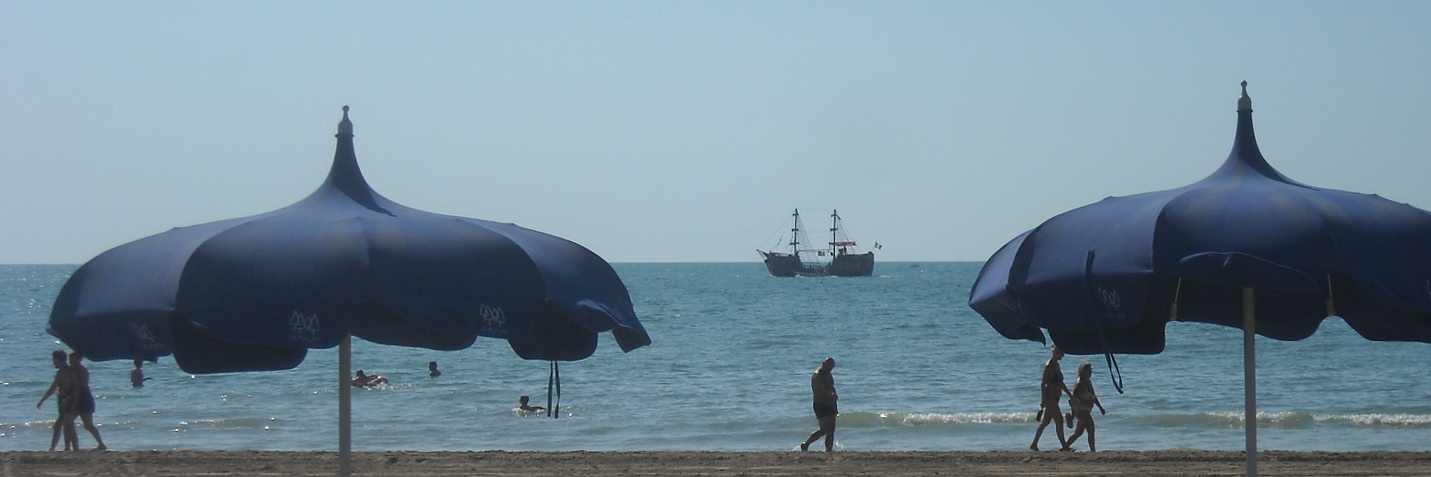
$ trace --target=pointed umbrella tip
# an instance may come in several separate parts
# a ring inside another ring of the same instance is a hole
[[[353,127],[351,122],[348,117],[349,106],[345,105],[342,107],[343,115],[341,122],[340,120],[339,129],[339,135],[352,135],[353,131]]]
[[[1251,100],[1247,93],[1247,83],[1245,80],[1241,82],[1242,90],[1242,94],[1238,101],[1239,111],[1251,111]]]

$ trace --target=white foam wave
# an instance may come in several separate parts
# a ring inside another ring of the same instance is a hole
[[[1392,414],[1376,413],[1354,414],[1323,414],[1285,411],[1283,412],[1258,412],[1257,417],[1258,427],[1263,428],[1288,429],[1300,429],[1318,426],[1343,426],[1401,428],[1431,428],[1431,414]],[[1195,414],[1156,415],[1137,419],[1144,420],[1158,427],[1244,428],[1245,423],[1245,413],[1236,411],[1220,411]]]
[[[968,424],[996,424],[1034,422],[1035,413],[1025,412],[981,412],[959,413],[914,413],[892,412],[874,413],[859,412],[855,413],[842,413],[840,417],[843,423],[856,426],[879,426],[912,427],[938,426]]]
[[[1431,427],[1431,415],[1421,414],[1387,414],[1373,413],[1371,414],[1336,415],[1316,415],[1317,421],[1337,422],[1345,422],[1358,426],[1385,427],[1401,427],[1418,428]]]

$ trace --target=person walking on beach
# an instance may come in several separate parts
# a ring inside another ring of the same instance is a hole
[[[66,353],[62,350],[54,350],[52,354],[52,363],[56,370],[52,383],[37,404],[38,410],[52,394],[56,396],[58,412],[58,417],[54,423],[52,440],[49,450],[54,451],[62,435],[65,439],[64,450],[78,449],[73,424],[74,417],[72,413],[73,403],[73,372],[66,361]],[[72,447],[72,442],[76,442],[76,446]]]
[[[1040,422],[1030,449],[1038,452],[1038,443],[1044,430],[1051,422],[1055,423],[1055,427],[1062,450],[1069,450],[1063,431],[1063,417],[1059,405],[1060,398],[1066,394],[1072,395],[1063,380],[1063,376],[1059,362],[1065,354],[1054,344],[1051,349],[1051,358],[1046,362],[1043,372],[1040,386],[1041,398],[1040,409],[1036,418]]]
[[[130,373],[130,379],[132,387],[137,389],[144,387],[144,381],[150,380],[153,378],[145,377],[142,370],[142,365],[143,361],[140,359],[133,359],[134,367]]]
[[[1070,450],[1075,441],[1086,431],[1088,436],[1089,452],[1096,452],[1095,439],[1095,427],[1091,412],[1092,408],[1096,405],[1102,414],[1106,415],[1106,411],[1094,392],[1091,380],[1092,372],[1092,365],[1088,362],[1082,362],[1079,366],[1077,372],[1077,379],[1069,401],[1071,413],[1069,418],[1077,423],[1077,427],[1064,445],[1063,450]]]
[[[819,424],[819,428],[811,434],[800,446],[801,451],[807,451],[811,444],[823,436],[825,440],[825,452],[832,452],[836,427],[836,418],[838,414],[838,397],[831,372],[835,366],[835,360],[827,357],[811,377],[811,386],[813,397],[813,409]]]
[[[72,426],[75,413],[82,421],[83,425],[96,441],[98,451],[107,449],[93,420],[93,414],[96,410],[95,400],[89,386],[90,378],[90,373],[82,363],[83,357],[80,353],[73,351],[69,355],[69,365],[73,373],[73,381],[72,385],[74,406],[70,421]],[[76,439],[76,449],[78,449],[78,444]]]

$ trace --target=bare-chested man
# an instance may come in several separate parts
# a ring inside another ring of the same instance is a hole
[[[133,359],[134,368],[130,371],[130,378],[132,387],[137,389],[144,387],[144,382],[154,378],[144,376],[142,368],[143,361],[140,359]]]
[[[80,353],[72,351],[69,355],[69,366],[73,374],[73,392],[74,406],[73,411],[82,421],[84,427],[97,442],[96,450],[103,450],[107,449],[93,420],[93,415],[96,409],[95,401],[89,386],[90,374],[88,370],[82,363],[83,357]],[[71,416],[70,420],[71,424],[75,417]],[[76,449],[78,445],[76,440]]]
[[[811,378],[811,385],[813,397],[813,409],[819,424],[819,429],[813,432],[800,446],[801,451],[807,451],[810,445],[823,436],[825,440],[825,452],[832,452],[838,412],[837,403],[838,399],[831,370],[835,367],[835,359],[826,357],[818,370],[814,372]]]

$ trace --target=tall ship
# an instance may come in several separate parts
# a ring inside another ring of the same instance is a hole
[[[830,240],[825,248],[807,248],[812,243],[804,229],[799,210],[795,209],[793,216],[793,224],[789,241],[789,252],[765,251],[757,250],[762,256],[770,274],[777,277],[816,276],[864,277],[872,275],[874,264],[874,252],[858,253],[855,241],[849,239],[845,234],[837,211],[831,211]]]

